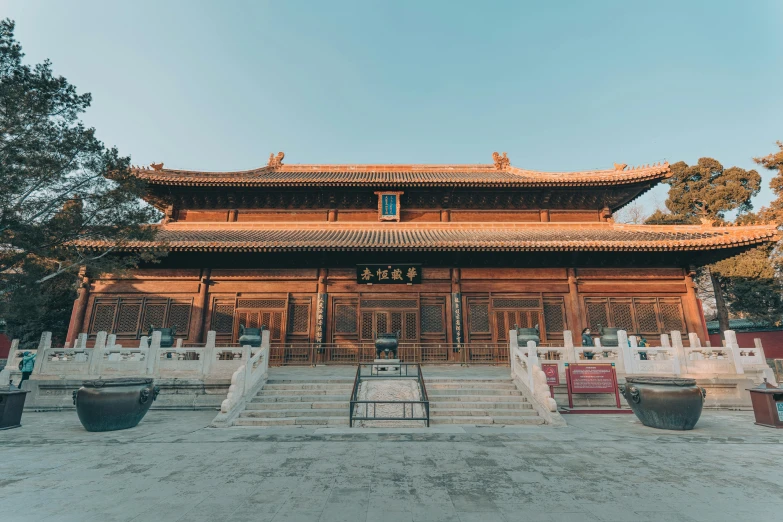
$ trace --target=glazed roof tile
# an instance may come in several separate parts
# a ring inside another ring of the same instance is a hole
[[[613,169],[572,172],[545,172],[521,169],[508,165],[498,168],[493,165],[286,165],[234,172],[208,172],[164,169],[160,166],[156,169],[134,169],[135,175],[153,185],[190,186],[282,187],[313,186],[341,187],[356,186],[391,187],[440,186],[528,187],[581,186],[600,186],[626,184],[660,180],[670,175],[669,163],[631,168],[620,165]]]
[[[404,223],[319,223],[279,223],[197,223],[159,225],[156,241],[132,242],[122,246],[123,250],[143,250],[166,244],[171,251],[226,251],[241,252],[302,251],[683,251],[714,250],[756,245],[781,239],[774,225],[717,228],[696,226],[623,225],[608,223],[531,224],[433,223],[422,224]],[[98,249],[106,244],[100,241],[79,241],[76,246]]]

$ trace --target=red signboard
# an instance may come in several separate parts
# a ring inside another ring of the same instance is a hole
[[[560,385],[560,381],[558,368],[557,364],[546,363],[542,363],[541,368],[546,376],[546,382],[548,386],[556,386]]]
[[[616,374],[614,364],[605,364],[597,363],[595,364],[566,364],[566,381],[569,400],[569,407],[573,409],[573,393],[615,393],[617,408],[621,408]]]

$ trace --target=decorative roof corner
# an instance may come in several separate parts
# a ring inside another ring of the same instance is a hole
[[[270,155],[267,166],[273,168],[277,168],[283,166],[282,160],[283,160],[285,156],[284,152],[280,151],[276,156],[272,152]]]
[[[620,163],[622,164],[613,163],[615,171],[621,171],[625,170],[628,165],[625,163]]]
[[[492,156],[493,158],[494,165],[497,170],[504,170],[510,166],[510,160],[507,156],[506,151],[501,154],[497,152],[493,152]]]
[[[158,171],[159,172],[163,170],[164,162],[159,162],[161,163],[150,163],[150,164],[149,168],[154,171]]]

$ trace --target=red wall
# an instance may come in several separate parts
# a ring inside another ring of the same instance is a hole
[[[737,332],[738,345],[742,348],[746,348],[753,347],[755,338],[761,339],[766,358],[783,359],[783,329],[776,331],[744,332]],[[719,334],[710,334],[709,337],[712,346],[722,346],[722,341]]]
[[[9,338],[4,334],[0,333],[0,359],[7,359],[9,354],[11,342]]]

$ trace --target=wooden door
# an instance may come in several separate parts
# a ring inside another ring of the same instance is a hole
[[[541,338],[543,342],[545,336],[540,311],[538,310],[495,310],[495,339],[499,342],[508,342],[508,332],[516,326],[520,328],[530,328],[539,327]]]
[[[258,328],[264,326],[270,330],[270,343],[281,342],[284,336],[284,310],[262,309],[248,309],[238,308],[235,315],[234,332],[234,339],[238,340],[240,335],[239,330],[240,324],[248,328]]]

